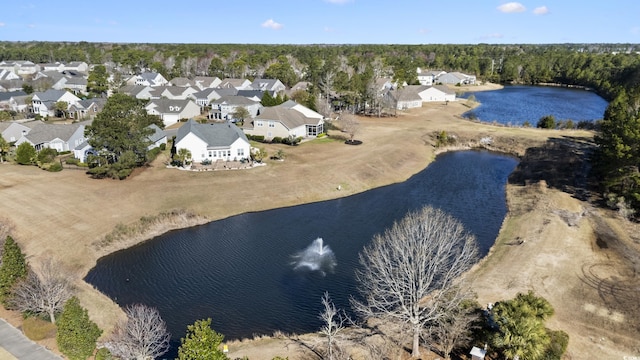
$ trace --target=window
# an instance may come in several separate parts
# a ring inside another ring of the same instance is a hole
[[[273,128],[275,127],[275,122],[273,121],[268,121],[268,127]]]
[[[237,156],[242,157],[244,156],[244,150],[243,148],[239,148],[238,150],[237,148]]]
[[[259,120],[255,122],[256,126],[260,127],[264,126],[263,121]]]
[[[208,153],[208,157],[211,158],[212,156],[212,151],[209,151]]]

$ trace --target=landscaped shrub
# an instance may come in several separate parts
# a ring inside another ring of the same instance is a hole
[[[212,161],[209,159],[205,159],[201,161],[201,164],[204,165],[211,165]]]
[[[147,152],[147,157],[148,161],[152,161],[163,151],[158,147],[152,149]]]
[[[166,145],[167,147],[166,143],[161,143],[159,147],[161,151],[165,151],[166,149]]]
[[[58,162],[53,162],[47,169],[47,171],[52,172],[58,172],[63,170],[63,168],[62,164]]]
[[[283,138],[281,137],[274,137],[271,141],[271,143],[281,143],[283,142]]]
[[[265,141],[265,137],[262,135],[247,135],[248,140],[250,140],[258,142],[263,142]]]
[[[80,160],[76,158],[72,157],[68,157],[70,158],[65,159],[65,163],[71,165],[78,165],[80,162]]]
[[[537,128],[551,129],[555,129],[556,127],[556,121],[554,116],[552,115],[546,115],[539,119],[538,123],[537,124]]]

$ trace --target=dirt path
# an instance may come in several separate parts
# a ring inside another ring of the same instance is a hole
[[[267,161],[267,166],[241,171],[189,172],[166,169],[160,159],[148,168],[125,181],[91,180],[81,171],[44,172],[38,168],[0,164],[0,216],[32,263],[53,256],[76,275],[82,304],[89,309],[92,319],[108,332],[122,312],[108,299],[80,280],[104,252],[93,245],[120,224],[134,224],[142,217],[180,208],[199,215],[195,222],[210,221],[249,211],[256,211],[346,196],[380,186],[403,181],[425,168],[434,157],[433,134],[443,130],[457,137],[461,146],[474,145],[482,139],[490,138],[493,148],[521,155],[529,148],[539,146],[550,137],[591,137],[590,133],[582,131],[550,131],[489,126],[461,119],[458,115],[469,109],[464,102],[430,105],[390,118],[360,118],[361,129],[356,137],[363,145],[346,146],[339,131],[332,131],[330,140],[308,142],[296,147],[281,145],[266,145],[269,154],[283,148],[287,156],[285,162]],[[604,218],[598,211],[556,189],[530,191],[530,187],[510,185],[508,192],[510,209],[519,209],[519,202],[532,204],[510,214],[498,240],[503,243],[515,238],[527,239],[524,246],[498,245],[493,253],[478,269],[475,286],[481,302],[493,302],[531,288],[549,299],[557,310],[551,326],[567,331],[571,337],[569,351],[576,359],[591,354],[597,358],[610,358],[609,354],[634,355],[632,336],[638,336],[638,330],[626,325],[631,317],[625,311],[621,315],[599,316],[615,310],[597,294],[599,288],[588,284],[593,280],[609,280],[626,273],[613,251],[596,247],[591,222],[585,218]],[[589,216],[584,216],[578,226],[569,227],[553,212],[556,208],[577,213],[589,208]],[[256,354],[271,354],[270,350],[292,349],[293,345],[272,341],[264,348],[242,345]],[[193,225],[188,221],[177,221],[155,232]],[[109,252],[130,245],[123,243],[109,248]],[[281,356],[297,357],[283,352]],[[259,355],[250,359],[268,358]]]

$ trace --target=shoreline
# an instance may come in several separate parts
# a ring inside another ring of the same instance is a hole
[[[17,203],[23,201],[34,205],[36,209],[0,209],[0,218],[9,219],[12,233],[31,262],[37,262],[47,257],[62,259],[65,267],[74,270],[82,304],[107,335],[117,319],[123,316],[122,310],[112,301],[82,280],[101,257],[150,240],[166,232],[198,225],[243,213],[340,198],[405,180],[428,166],[440,152],[453,150],[434,148],[433,134],[443,130],[457,135],[461,150],[475,148],[483,138],[492,137],[490,150],[522,157],[528,149],[538,147],[554,136],[590,137],[593,133],[579,130],[544,130],[529,128],[512,128],[476,123],[459,116],[469,108],[459,103],[431,104],[399,114],[398,118],[361,118],[363,128],[357,138],[364,141],[359,147],[344,147],[341,140],[329,145],[311,142],[295,148],[278,145],[264,145],[270,152],[282,148],[289,154],[283,163],[270,162],[267,166],[247,172],[216,172],[194,173],[174,171],[155,165],[124,181],[94,180],[73,172],[48,173],[25,167],[9,167],[0,184],[3,189],[2,200]],[[155,228],[127,244],[120,244],[103,251],[94,250],[93,245],[120,224],[134,225],[143,217],[149,217],[173,209],[183,209],[199,217],[193,222],[176,222],[172,226]],[[505,219],[493,246],[481,262],[483,268],[500,268],[502,264],[492,262],[493,250],[510,229],[506,229],[515,213],[510,204]],[[214,198],[202,195],[213,189],[226,189]],[[119,210],[105,213],[102,217],[93,216],[105,208]],[[339,140],[343,135],[334,130],[332,137]],[[403,146],[399,147],[394,141],[401,138]],[[37,214],[52,214],[43,219]],[[244,184],[253,184],[249,192]],[[47,184],[57,184],[53,191]],[[38,228],[33,228],[32,223],[40,223]],[[335,190],[340,184],[342,191]]]

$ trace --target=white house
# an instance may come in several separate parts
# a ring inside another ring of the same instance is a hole
[[[219,86],[221,84],[222,80],[217,77],[196,76],[194,79],[195,86],[202,90],[206,89],[207,88],[215,88]]]
[[[252,135],[264,136],[268,140],[278,137],[284,138],[291,137],[313,138],[324,132],[324,117],[320,114],[293,101],[290,100],[282,104],[271,107],[264,107],[259,115],[251,122],[245,122],[243,129],[247,134]]]
[[[36,73],[40,70],[40,66],[30,61],[18,60],[15,61],[9,60],[5,61],[0,61],[0,69],[9,70],[13,72],[18,75],[31,75]]]
[[[211,103],[212,109],[210,118],[218,119],[231,120],[233,116],[232,115],[239,107],[243,107],[248,110],[251,117],[255,117],[262,107],[261,102],[249,99],[243,96],[233,95],[227,95],[215,100]]]
[[[15,145],[18,146],[25,142],[30,144],[38,151],[47,148],[55,149],[59,152],[66,151],[72,151],[79,145],[86,141],[85,134],[85,128],[88,122],[84,122],[69,124],[49,124],[40,122],[33,126],[29,132],[23,135],[16,141]]]
[[[439,102],[456,101],[456,93],[446,85],[433,85],[435,86],[430,86],[423,90],[418,93],[421,98],[423,102]]]
[[[439,70],[434,70],[424,71],[420,68],[418,66],[417,71],[417,79],[421,86],[422,85],[429,86],[433,85],[434,82],[437,77],[447,72]]]
[[[15,142],[21,137],[31,131],[31,127],[25,125],[25,124],[29,125],[29,123],[7,122],[0,122],[0,134],[6,141],[11,142]]]
[[[118,90],[118,92],[134,97],[138,99],[152,99],[152,92],[153,88],[149,86],[141,85],[125,85]]]
[[[218,161],[232,161],[250,158],[250,144],[245,134],[236,125],[228,123],[223,123],[201,124],[191,119],[178,129],[177,135],[175,141],[175,146],[178,152],[182,148],[189,150],[192,156],[193,162],[201,162],[206,159],[213,162]]]
[[[81,99],[67,91],[50,89],[44,92],[35,92],[32,96],[32,104],[33,112],[43,117],[51,116],[55,116],[55,104],[58,102],[67,102],[67,110],[70,105],[77,104]]]
[[[252,84],[249,80],[245,79],[244,79],[225,78],[227,79],[222,80],[220,84],[217,86],[220,88],[234,88],[238,90],[244,90],[251,89],[251,84]]]
[[[147,72],[143,72],[143,73],[135,75],[130,78],[126,81],[127,85],[138,85],[151,86],[151,87],[167,85],[168,81],[159,73]]]
[[[286,90],[286,86],[278,79],[263,79],[257,78],[251,83],[251,87],[253,90],[270,91],[277,93],[281,92]]]
[[[189,119],[194,117],[200,115],[200,108],[196,103],[191,100],[175,100],[162,98],[164,99],[155,99],[150,101],[145,108],[150,115],[157,115],[162,119],[165,126],[172,125],[182,119]]]
[[[147,149],[150,150],[159,147],[163,144],[167,145],[167,136],[165,132],[161,128],[154,124],[152,124],[147,127],[154,131],[152,134],[147,137],[147,138],[150,143]]]
[[[418,85],[409,85],[395,90],[391,90],[384,94],[386,100],[390,103],[395,103],[398,110],[403,110],[420,107],[422,106],[423,99],[420,95],[420,93],[428,88],[428,86]]]
[[[196,88],[189,86],[184,87],[180,86],[168,86],[163,86],[153,87],[151,91],[150,90],[151,99],[158,99],[162,98],[183,100],[190,99],[195,99],[193,94],[199,91]]]

